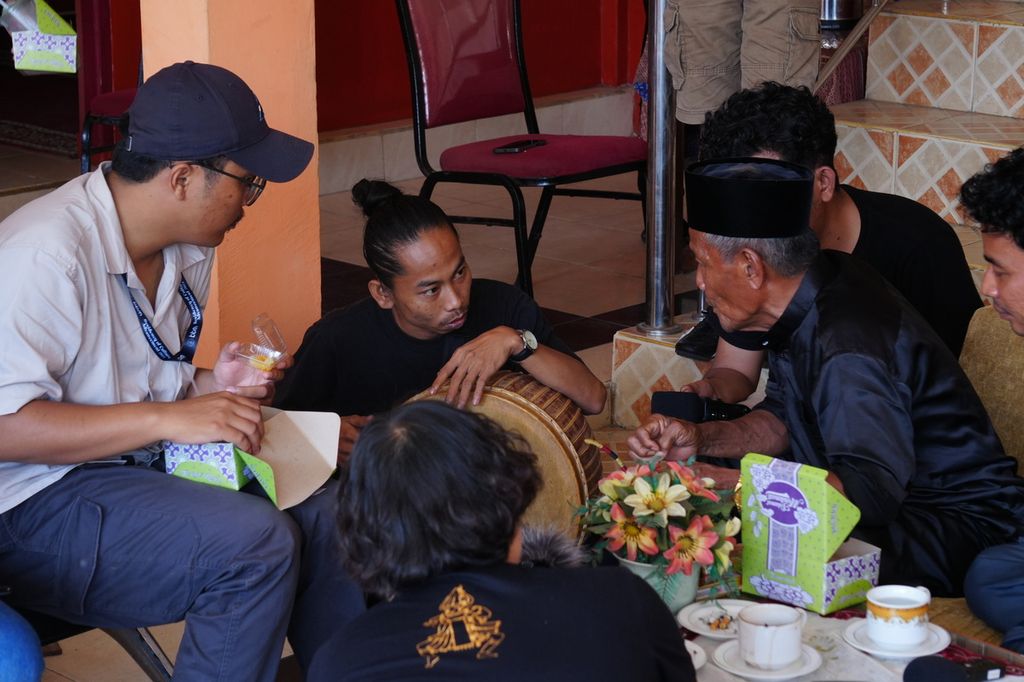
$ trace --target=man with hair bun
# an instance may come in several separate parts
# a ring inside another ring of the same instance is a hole
[[[1024,521],[1024,482],[1015,475],[1016,462],[1005,455],[983,406],[954,357],[920,315],[873,270],[848,254],[819,250],[818,240],[809,227],[813,173],[803,166],[768,159],[752,158],[702,162],[687,170],[687,200],[692,243],[698,263],[697,282],[715,308],[724,331],[763,331],[770,369],[766,399],[749,414],[734,420],[693,424],[655,415],[629,439],[630,451],[643,458],[659,451],[676,460],[699,455],[737,459],[751,451],[828,470],[828,481],[859,507],[862,516],[852,535],[881,548],[880,582],[927,586],[936,596],[958,596],[970,561],[982,550],[1014,536]]]
[[[406,194],[385,182],[363,180],[353,188],[353,198],[367,216],[362,253],[374,276],[368,284],[370,297],[327,315],[308,329],[296,356],[296,365],[278,387],[275,405],[286,409],[332,411],[342,416],[342,435],[338,456],[344,460],[371,415],[387,410],[427,388],[437,392],[448,382],[446,400],[461,407],[480,400],[487,380],[501,368],[522,370],[573,400],[586,413],[599,413],[605,404],[606,388],[555,334],[535,302],[514,286],[491,280],[473,279],[454,226],[442,210],[427,199]]]

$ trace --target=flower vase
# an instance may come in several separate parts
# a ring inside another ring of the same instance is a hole
[[[665,566],[646,564],[626,559],[616,555],[616,559],[625,567],[650,585],[667,605],[673,614],[678,613],[682,608],[695,600],[700,574],[700,567],[695,564],[690,576],[680,572],[666,575]]]

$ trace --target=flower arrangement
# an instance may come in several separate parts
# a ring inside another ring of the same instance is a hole
[[[662,461],[653,465],[635,464],[613,472],[599,481],[600,495],[591,498],[578,511],[584,530],[601,538],[594,546],[597,551],[606,549],[617,557],[661,568],[666,576],[681,573],[688,576],[704,567],[710,579],[727,586],[732,575],[730,556],[741,524],[740,519],[730,517],[731,500],[722,501],[714,491],[715,480],[708,478],[698,478],[693,470],[676,462]]]

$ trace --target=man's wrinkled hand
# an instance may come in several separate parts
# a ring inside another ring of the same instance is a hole
[[[430,394],[436,394],[445,382],[449,380],[449,387],[444,400],[462,409],[472,400],[473,405],[479,404],[487,381],[507,362],[509,357],[522,348],[522,339],[518,333],[509,327],[501,326],[490,330],[457,349],[447,363],[441,368],[430,389]]]
[[[372,416],[354,415],[341,416],[341,428],[338,447],[338,453],[337,466],[341,467],[346,464],[362,429],[372,420]]]
[[[637,429],[627,441],[630,453],[633,457],[644,458],[652,457],[659,453],[665,453],[666,458],[670,460],[686,459],[697,453],[700,443],[700,432],[695,424],[655,414],[650,417],[648,421]]]
[[[196,444],[222,441],[232,443],[244,451],[253,454],[259,453],[264,427],[259,404],[256,400],[224,392],[219,392],[165,404],[166,416],[166,428],[160,430],[173,442]]]

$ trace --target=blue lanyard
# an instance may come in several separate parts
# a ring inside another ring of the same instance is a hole
[[[159,336],[155,328],[135,300],[128,286],[126,274],[121,274],[121,278],[125,285],[130,301],[137,316],[143,333],[155,354],[163,361],[182,361],[191,363],[195,353],[202,327],[203,317],[202,309],[183,274],[178,287],[178,292],[185,303],[191,317],[191,322],[182,342],[180,351],[176,354],[172,354]]]

